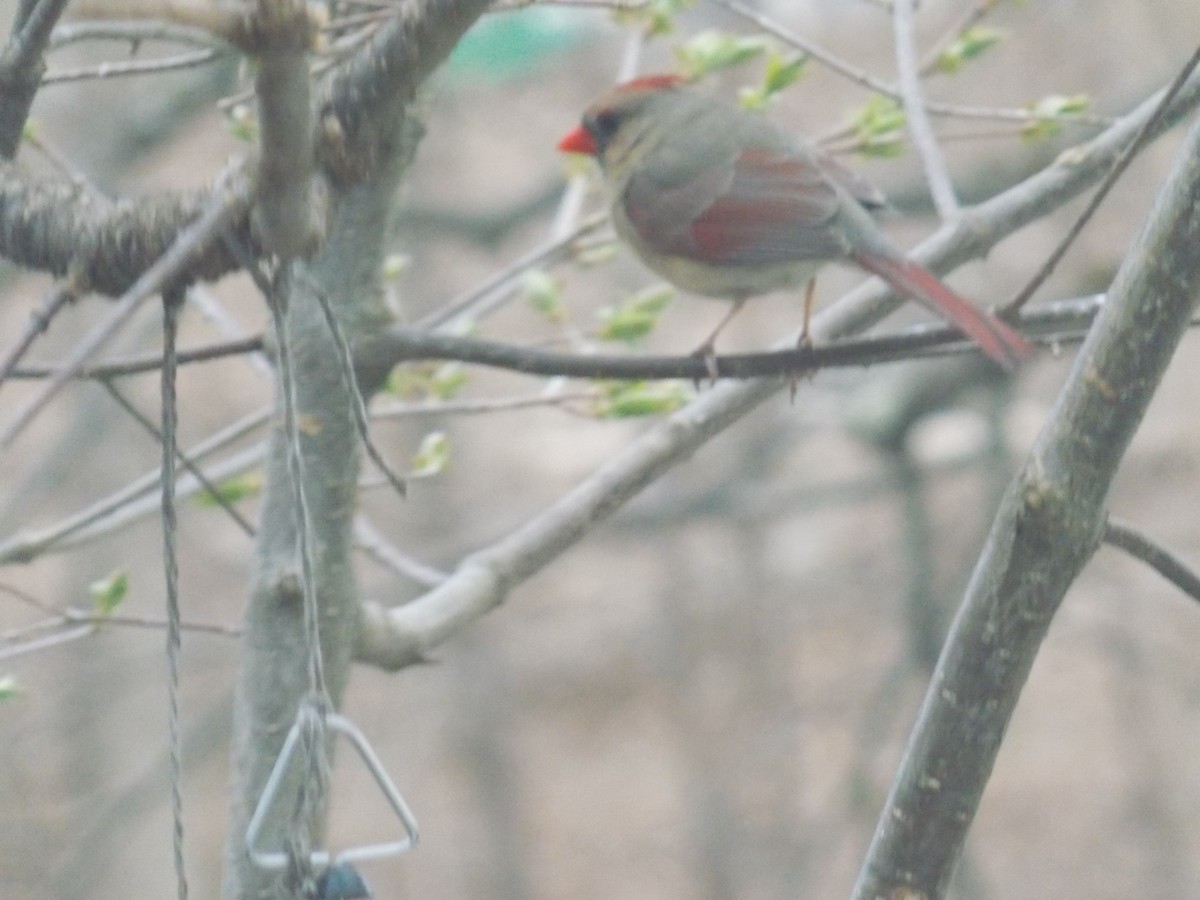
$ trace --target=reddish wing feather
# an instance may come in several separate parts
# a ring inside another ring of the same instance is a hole
[[[744,150],[733,163],[733,172],[727,189],[693,220],[690,231],[698,253],[703,259],[740,264],[766,264],[828,259],[843,255],[843,250],[828,224],[838,210],[839,196],[821,171],[804,160],[759,147]]]

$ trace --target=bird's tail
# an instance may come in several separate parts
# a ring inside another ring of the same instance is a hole
[[[881,278],[898,291],[947,319],[974,341],[986,355],[1009,371],[1034,352],[1034,347],[1022,334],[993,315],[982,312],[968,300],[954,292],[931,273],[916,263],[902,257],[889,258],[857,251],[852,255],[855,263]]]

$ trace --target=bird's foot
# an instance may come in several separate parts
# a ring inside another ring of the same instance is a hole
[[[816,368],[807,368],[789,374],[789,401],[794,404],[800,380],[805,379],[811,382],[816,374]],[[808,331],[806,322],[797,342],[796,349],[801,352],[811,351],[813,344],[812,338]]]
[[[710,386],[714,385],[719,377],[716,355],[713,341],[708,339],[689,355],[692,357],[703,360],[709,380]],[[700,378],[694,378],[693,383],[698,391],[700,387]]]

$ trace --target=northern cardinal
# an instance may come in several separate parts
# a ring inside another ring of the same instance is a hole
[[[711,362],[715,337],[748,298],[788,286],[809,283],[822,264],[832,261],[851,262],[887,281],[896,290],[948,319],[978,344],[984,353],[1008,370],[1032,353],[1032,346],[1018,331],[991,315],[984,314],[892,245],[868,212],[886,204],[880,191],[818,150],[770,123],[762,115],[726,104],[672,75],[640,77],[611,89],[585,109],[580,125],[560,140],[559,150],[596,156],[605,176],[614,228],[650,268],[680,288],[699,294],[730,299],[735,304],[699,350]]]

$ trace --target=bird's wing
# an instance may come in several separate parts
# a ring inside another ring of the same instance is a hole
[[[849,192],[833,183],[829,173],[801,152],[779,147],[753,146],[741,150],[733,149],[714,164],[687,167],[669,159],[654,170],[637,170],[621,193],[625,214],[642,238],[662,252],[706,262],[751,265],[827,260],[847,253],[833,222]]]

